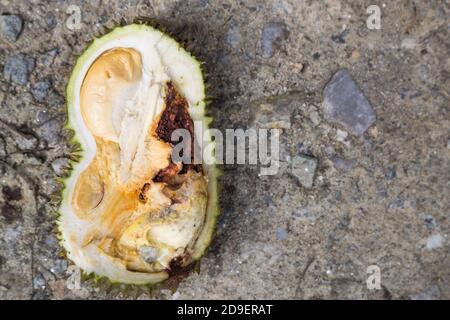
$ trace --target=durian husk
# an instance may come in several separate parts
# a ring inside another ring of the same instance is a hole
[[[197,240],[195,252],[192,256],[194,262],[174,275],[169,273],[170,277],[161,283],[131,284],[116,282],[93,272],[89,273],[81,269],[82,281],[87,284],[89,283],[112,294],[116,292],[132,298],[136,298],[143,293],[154,295],[161,289],[168,289],[175,291],[181,281],[193,271],[200,272],[200,259],[206,252],[209,245],[213,238],[218,217],[220,213],[219,204],[219,190],[218,180],[222,173],[218,167],[214,164],[206,167],[208,178],[208,201],[205,225],[202,229],[207,231],[203,238]],[[76,76],[90,52],[102,43],[123,33],[147,29],[151,31],[157,30],[149,24],[155,25],[167,35],[173,39],[173,35],[168,34],[167,29],[161,25],[147,19],[138,19],[135,23],[128,25],[123,20],[114,28],[103,27],[98,33],[91,43],[87,44],[85,50],[77,59],[66,89],[66,97],[67,119],[64,128],[64,135],[67,139],[70,147],[70,152],[67,156],[70,161],[68,166],[61,177],[55,178],[60,186],[59,191],[52,195],[52,200],[59,208],[55,215],[57,239],[62,243],[62,237],[60,219],[63,214],[60,209],[63,198],[68,195],[66,181],[70,177],[73,167],[84,157],[84,150],[77,133],[72,127],[73,116],[71,116],[71,110],[74,92],[74,83]],[[214,119],[206,114],[206,107],[212,99],[205,95],[203,117],[192,120],[202,120],[206,130]],[[204,75],[202,67],[203,63],[198,61],[192,54],[188,53]],[[68,258],[63,246],[60,255]],[[176,42],[180,49],[184,49],[179,42]]]

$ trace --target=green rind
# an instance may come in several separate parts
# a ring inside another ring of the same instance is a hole
[[[202,65],[193,55],[180,46],[181,45],[168,35],[150,26],[142,24],[133,24],[116,28],[107,34],[95,39],[82,54],[77,60],[66,88],[66,102],[68,118],[64,128],[71,136],[68,143],[72,146],[71,160],[69,164],[68,172],[72,171],[74,166],[84,155],[84,151],[79,134],[70,124],[75,120],[73,102],[75,98],[75,85],[77,76],[88,59],[101,45],[120,36],[123,36],[131,33],[145,31],[156,31],[160,32],[174,42],[184,53],[188,55],[197,66],[201,74],[203,74]],[[218,179],[221,174],[220,170],[213,164],[208,170],[208,206],[206,214],[209,218],[206,238],[200,243],[196,243],[194,251],[192,255],[192,262],[199,260],[205,253],[213,237],[218,217],[220,214],[218,198]],[[97,283],[103,281],[107,281],[111,286],[124,285],[119,282],[112,281],[105,277],[95,274],[95,272],[88,273],[82,270],[84,279],[92,279]],[[205,116],[206,106],[205,84],[203,78],[203,91],[205,99],[200,107],[203,115],[202,119],[207,130],[214,118]],[[57,179],[62,185],[62,189],[60,195],[61,200],[68,196],[68,191],[65,181],[69,177]],[[62,234],[60,218],[63,214],[60,207],[56,220],[58,231],[58,239],[62,245]],[[127,286],[137,286],[143,288],[153,288],[159,282],[147,282],[149,283],[139,285],[133,284],[125,284]]]

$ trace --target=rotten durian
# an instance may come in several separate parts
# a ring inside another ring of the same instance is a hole
[[[70,175],[64,182],[58,224],[62,244],[67,253],[67,257],[86,273],[108,278],[112,282],[135,284],[154,284],[167,279],[173,269],[187,267],[202,256],[210,243],[218,214],[217,195],[217,171],[214,164],[193,164],[172,161],[173,143],[170,139],[173,131],[180,128],[187,130],[200,141],[211,141],[207,131],[195,132],[194,122],[201,122],[205,130],[211,121],[205,114],[205,86],[199,62],[170,37],[154,28],[142,24],[117,28],[92,43],[77,61],[67,87],[68,128],[74,131],[73,143],[80,144],[79,161],[73,163]]]

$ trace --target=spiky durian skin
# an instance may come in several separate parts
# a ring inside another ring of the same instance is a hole
[[[85,66],[87,62],[102,45],[110,41],[116,40],[127,35],[140,32],[158,33],[168,41],[171,41],[173,46],[178,50],[178,54],[188,57],[198,70],[197,71],[202,75],[201,63],[194,58],[191,54],[186,51],[174,40],[167,35],[147,25],[137,24],[134,24],[122,27],[118,27],[107,34],[94,40],[78,59],[72,72],[66,90],[67,122],[64,129],[71,133],[71,137],[69,142],[73,151],[70,157],[71,161],[69,165],[69,174],[66,178],[60,179],[63,185],[60,198],[60,203],[57,221],[58,231],[58,235],[61,244],[66,251],[66,255],[70,260],[70,252],[65,244],[65,233],[64,226],[61,222],[64,218],[65,212],[64,205],[67,201],[71,202],[71,197],[69,187],[74,178],[72,175],[76,167],[80,165],[87,155],[87,151],[88,147],[86,141],[78,130],[75,123],[77,120],[75,106],[75,100],[77,95],[76,82],[81,71]],[[195,243],[191,257],[191,262],[199,260],[206,251],[212,239],[219,214],[218,193],[218,178],[221,174],[214,163],[209,165],[204,165],[208,180],[208,198],[204,225],[200,235]],[[100,279],[105,279],[112,284],[119,284],[124,283],[151,286],[165,280],[169,277],[168,273],[164,276],[143,282],[137,282],[121,281],[121,279],[111,279],[102,275],[97,274],[95,270],[82,270],[85,278],[93,278],[96,282]],[[204,98],[195,106],[196,111],[190,113],[193,121],[202,121],[204,129],[207,129],[213,118],[205,116],[206,99]],[[207,136],[202,137],[206,143],[213,143],[208,133]],[[203,98],[205,95],[205,89],[203,77],[202,78],[202,84]]]

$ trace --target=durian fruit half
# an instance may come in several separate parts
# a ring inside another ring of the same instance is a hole
[[[193,122],[200,121],[206,129],[212,118],[205,117],[205,86],[199,62],[166,34],[146,25],[130,25],[121,27],[94,41],[78,60],[71,75],[67,88],[68,127],[75,132],[74,141],[81,146],[80,161],[73,163],[71,174],[64,182],[58,225],[62,243],[69,259],[86,273],[108,278],[112,282],[135,284],[154,284],[167,279],[173,270],[185,267],[201,257],[210,243],[218,214],[217,193],[217,172],[214,164],[190,164],[172,161],[171,152],[174,146],[170,140],[172,131],[181,128],[187,130],[200,141],[211,141],[207,131],[195,132]]]

